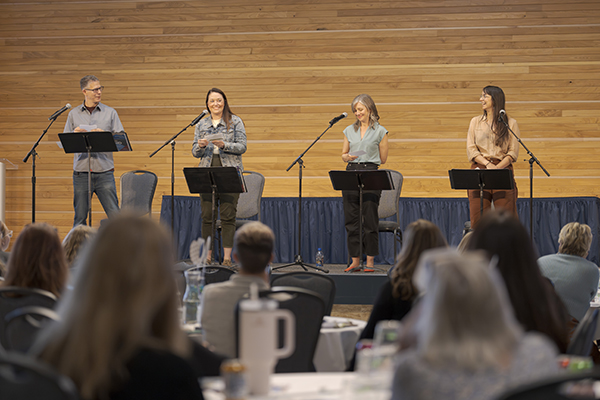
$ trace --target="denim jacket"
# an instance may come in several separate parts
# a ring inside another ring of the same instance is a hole
[[[245,129],[242,119],[235,115],[232,115],[229,131],[227,130],[225,122],[221,121],[215,129],[212,123],[212,119],[209,117],[202,120],[196,125],[194,141],[192,148],[193,157],[200,158],[199,167],[210,167],[215,146],[210,142],[206,147],[202,148],[198,146],[198,140],[203,138],[207,135],[218,133],[223,133],[225,146],[219,150],[223,166],[236,167],[243,171],[242,158],[242,154],[246,152],[246,136]]]

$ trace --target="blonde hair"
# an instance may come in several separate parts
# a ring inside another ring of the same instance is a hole
[[[68,265],[72,265],[84,244],[86,244],[88,240],[96,234],[97,229],[86,225],[77,225],[76,227],[72,228],[63,240],[62,244],[64,249]]]
[[[66,295],[58,310],[62,320],[42,332],[34,348],[41,358],[72,379],[85,399],[107,398],[110,392],[126,375],[126,364],[141,347],[161,348],[185,357],[189,345],[179,326],[178,303],[174,279],[171,268],[174,260],[169,234],[160,226],[150,219],[121,215],[110,220],[100,231],[78,259],[79,272],[73,291]]]
[[[273,231],[266,225],[260,222],[256,221],[245,224],[236,231],[234,238],[234,244],[238,258],[240,262],[242,270],[255,274],[263,272],[269,263],[271,259],[275,240]]]
[[[460,254],[454,250],[444,249],[437,249],[424,252],[415,274],[415,283],[421,291],[427,290],[422,301],[422,308],[415,328],[419,337],[418,351],[424,359],[434,365],[452,365],[472,371],[488,367],[499,368],[502,360],[516,348],[522,332],[514,317],[501,277],[497,271],[489,268],[484,254],[472,253]]]
[[[576,222],[572,222],[565,225],[560,231],[558,240],[559,244],[558,252],[563,254],[574,255],[582,257],[586,257],[586,256],[590,249],[592,241],[592,235],[591,228],[587,225]]]
[[[11,237],[7,236],[9,232],[8,228],[4,222],[0,220],[0,251],[5,251],[8,247],[10,242],[10,238]],[[4,276],[6,273],[6,266],[2,260],[0,260],[0,277]]]
[[[372,98],[367,94],[360,94],[354,98],[351,105],[351,109],[354,114],[356,106],[359,102],[370,112],[369,127],[374,126],[379,121],[380,117],[379,117],[377,108]],[[357,118],[354,124],[354,126],[357,131],[360,127],[360,122]]]
[[[0,239],[1,239],[6,235],[7,235],[9,231],[8,228],[4,222],[0,220]]]

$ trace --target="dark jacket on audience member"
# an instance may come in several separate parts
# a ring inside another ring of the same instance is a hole
[[[203,400],[203,396],[196,372],[186,360],[168,351],[150,348],[141,348],[126,365],[128,377],[110,393],[110,400],[130,400],[134,399],[155,400]]]
[[[158,349],[144,348],[139,351],[127,365],[129,379],[123,382],[119,388],[111,393],[110,400],[142,399],[147,400],[159,400],[166,399],[173,400],[204,399],[198,382],[199,378],[209,376],[218,376],[220,372],[220,365],[225,358],[212,352],[203,346],[192,340],[192,353],[190,357],[185,359],[171,353]]]
[[[387,280],[380,288],[374,303],[368,322],[359,339],[373,339],[374,337],[375,328],[378,322],[384,320],[402,320],[407,313],[411,310],[413,301],[411,300],[404,300],[393,296],[393,288],[390,280]]]

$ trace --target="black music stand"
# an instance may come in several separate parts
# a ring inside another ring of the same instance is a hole
[[[452,189],[461,190],[480,190],[480,218],[483,213],[483,190],[509,190],[514,189],[514,180],[512,170],[508,169],[453,169],[448,171]]]
[[[64,149],[65,153],[87,153],[88,159],[88,225],[92,227],[92,209],[91,172],[91,153],[106,152],[131,151],[131,146],[125,132],[119,132],[120,137],[119,142],[126,141],[128,147],[124,147],[120,151],[112,132],[106,131],[94,131],[92,132],[70,132],[58,134],[60,140]]]
[[[385,170],[346,170],[342,171],[329,171],[330,178],[334,189],[336,190],[359,191],[359,233],[360,261],[359,266],[345,270],[351,272],[364,269],[363,260],[363,218],[362,214],[363,194],[363,190],[390,190],[394,189],[394,185],[390,172]]]
[[[216,260],[216,193],[242,193],[247,191],[242,172],[235,167],[190,167],[183,170],[190,193],[212,193],[212,232],[213,256]],[[170,212],[174,213],[173,208]]]

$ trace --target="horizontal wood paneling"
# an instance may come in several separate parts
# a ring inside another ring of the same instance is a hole
[[[75,106],[83,101],[77,82],[84,74],[95,73],[106,87],[102,100],[118,110],[135,152],[115,155],[117,187],[119,174],[132,169],[150,169],[160,176],[153,211],[158,217],[162,195],[170,194],[171,150],[169,145],[151,159],[147,156],[204,110],[204,95],[211,86],[226,91],[232,108],[246,123],[249,149],[244,156],[244,167],[266,175],[265,196],[295,197],[298,192],[298,169],[285,170],[326,127],[331,118],[349,110],[350,101],[359,93],[370,93],[376,101],[383,125],[390,131],[390,157],[385,167],[401,171],[405,176],[403,195],[413,197],[454,197],[466,194],[451,190],[446,172],[453,168],[467,168],[465,141],[469,120],[482,111],[478,99],[482,87],[491,84],[501,86],[507,94],[507,112],[518,121],[523,140],[552,174],[548,178],[535,166],[535,196],[600,196],[600,3],[596,0],[458,0],[436,1],[263,0],[258,5],[245,0],[201,1],[60,1],[0,2],[0,156],[19,166],[7,171],[6,223],[17,232],[31,219],[31,163],[20,162],[47,125],[47,117],[68,102]],[[51,222],[65,235],[72,223],[72,159],[55,144],[66,119],[61,116],[38,147],[36,219]],[[329,130],[304,158],[303,196],[338,196],[329,183],[328,170],[345,168],[340,159],[343,128],[353,121],[352,115]],[[188,194],[181,168],[198,165],[190,151],[194,128],[190,128],[179,137],[175,149],[176,195]],[[514,168],[522,198],[529,193],[529,163],[523,150]],[[104,217],[100,204],[94,200],[95,224]]]

